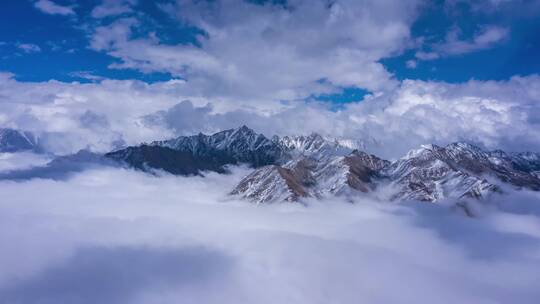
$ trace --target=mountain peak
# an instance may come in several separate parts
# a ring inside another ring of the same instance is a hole
[[[29,132],[25,132],[13,129],[7,128],[0,128],[0,152],[15,152],[29,150],[38,150],[38,144],[36,138]]]
[[[314,140],[324,140],[324,137],[318,133],[316,132],[311,132],[309,136],[307,137]]]
[[[245,124],[237,128],[237,130],[245,132],[253,132],[253,130],[252,129],[248,127]]]
[[[477,152],[484,152],[482,149],[477,146],[473,145],[469,143],[463,142],[456,142],[448,144],[445,148],[447,149],[458,150],[464,151],[462,150],[465,150]]]
[[[258,135],[258,133],[253,130],[245,125],[243,125],[233,130],[232,134],[239,134],[243,136],[247,136]]]

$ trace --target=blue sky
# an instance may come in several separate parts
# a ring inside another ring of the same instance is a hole
[[[536,1],[502,1],[496,4],[479,1],[427,1],[419,5],[410,29],[410,41],[421,40],[384,56],[379,61],[397,80],[410,79],[435,80],[453,83],[467,81],[471,79],[488,80],[504,80],[516,75],[530,75],[540,71],[540,18],[538,18]],[[135,68],[109,68],[109,66],[122,60],[99,50],[91,49],[89,40],[95,27],[110,24],[123,17],[135,15],[140,23],[130,38],[144,37],[153,31],[162,45],[197,45],[196,34],[204,34],[204,30],[188,23],[172,19],[163,8],[172,1],[132,1],[130,12],[98,19],[91,17],[92,12],[102,1],[45,1],[61,6],[72,8],[73,14],[51,14],[39,9],[34,0],[9,0],[3,2],[0,14],[0,71],[13,73],[19,81],[45,81],[50,80],[90,82],[103,78],[118,79],[137,79],[147,82],[162,81],[174,78],[184,78],[181,74],[172,75],[167,71],[146,71]],[[505,30],[505,35],[496,41],[454,54],[441,55],[431,60],[420,60],[414,56],[420,51],[429,52],[431,44],[443,44],[449,32],[454,30],[459,41],[470,42],[487,27]],[[370,90],[362,87],[341,85],[342,92],[315,94],[321,100],[339,103],[353,101]]]
[[[484,24],[489,24],[498,26],[508,29],[507,37],[490,47],[472,52],[423,62],[414,69],[407,68],[405,62],[414,58],[415,50],[409,50],[398,56],[382,60],[388,69],[394,72],[398,78],[403,79],[407,78],[412,79],[437,80],[448,82],[463,82],[471,79],[490,80],[503,80],[515,75],[528,75],[540,72],[540,19],[534,11],[526,12],[527,8],[534,6],[534,1],[525,1],[525,4],[513,0],[515,5],[492,10],[475,11],[470,5],[462,3],[453,11],[444,10],[444,1],[435,1],[438,3],[430,5],[423,10],[412,28],[413,36],[431,36],[438,40],[443,40],[449,28],[458,27],[462,32],[462,38],[466,40],[472,38],[477,30]]]
[[[84,148],[105,152],[122,143],[133,144],[201,132],[209,133],[245,124],[266,135],[318,133],[370,142],[373,153],[391,153],[386,157],[395,157],[426,143],[446,144],[457,141],[466,141],[489,149],[526,150],[540,151],[540,1],[534,0],[299,0],[277,1],[215,0],[102,0],[86,1],[64,0],[13,0],[3,2],[0,14],[0,125],[35,132],[58,154],[72,153]]]
[[[75,5],[76,17],[72,16],[54,15],[44,13],[36,8],[33,1],[9,1],[3,4],[3,8],[0,14],[0,36],[3,44],[0,48],[0,70],[13,72],[20,81],[46,81],[52,79],[63,81],[93,81],[76,76],[82,71],[87,72],[107,78],[118,79],[139,79],[145,81],[157,81],[171,79],[170,75],[163,73],[146,74],[131,70],[120,70],[107,68],[115,60],[108,55],[88,49],[88,31],[83,27],[90,26],[95,23],[89,16],[93,8],[99,5],[100,1],[75,1],[56,1],[56,4]],[[155,5],[151,1],[141,6],[145,15],[152,16],[156,9]],[[18,44],[31,44],[39,46],[40,51],[32,51],[26,52],[18,47]],[[175,39],[179,44],[190,40],[189,35],[180,35]],[[171,32],[176,31],[175,26],[171,25],[164,32]]]

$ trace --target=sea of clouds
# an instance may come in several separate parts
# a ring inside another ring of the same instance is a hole
[[[234,167],[230,175],[208,174],[204,177],[154,176],[127,169],[95,166],[57,179],[0,180],[0,302],[24,304],[44,303],[103,304],[132,303],[529,303],[536,303],[540,297],[540,195],[524,192],[499,197],[485,204],[477,218],[467,217],[457,210],[431,204],[399,204],[359,198],[353,204],[336,199],[306,201],[306,205],[286,203],[270,205],[257,205],[228,196],[230,190],[248,170]],[[2,155],[2,170],[11,170],[18,165],[6,165],[12,157]],[[20,161],[22,169],[41,162],[27,156],[28,162]]]

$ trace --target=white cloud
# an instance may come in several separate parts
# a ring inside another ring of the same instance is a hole
[[[19,49],[26,53],[36,53],[41,52],[41,48],[38,45],[29,43],[21,43],[17,44],[17,46]]]
[[[458,29],[453,29],[447,34],[446,41],[443,43],[434,47],[440,53],[447,55],[458,55],[491,48],[497,44],[503,41],[508,37],[509,31],[507,28],[496,26],[487,26],[475,33],[471,40],[461,40],[459,37],[460,33]]]
[[[415,57],[420,60],[432,60],[440,58],[440,56],[439,54],[434,52],[430,52],[418,51],[417,53],[416,51]]]
[[[398,84],[378,61],[383,58],[399,52],[406,46],[410,37],[410,26],[416,14],[417,1],[340,1],[330,5],[325,1],[293,1],[287,6],[276,4],[257,5],[246,1],[232,1],[200,2],[178,1],[174,17],[203,30],[206,34],[197,37],[200,47],[191,45],[171,45],[160,42],[155,36],[134,39],[131,32],[140,25],[137,19],[126,18],[96,29],[91,42],[91,47],[120,59],[121,63],[111,66],[117,68],[132,68],[148,72],[167,72],[187,78],[195,93],[206,97],[227,96],[233,98],[259,100],[263,99],[288,100],[303,98],[315,93],[326,92],[338,86],[357,86],[377,91],[389,88]],[[326,84],[320,82],[324,79]]]
[[[72,7],[59,5],[52,1],[48,0],[39,0],[34,3],[34,5],[36,8],[44,13],[54,15],[75,15],[75,13]]]
[[[103,0],[103,2],[92,10],[91,14],[93,18],[102,18],[106,17],[119,15],[127,13],[133,12],[132,6],[138,2],[135,0]]]
[[[18,170],[22,170],[31,168],[37,166],[42,166],[51,161],[51,156],[43,154],[37,154],[29,152],[21,152],[17,153],[0,153],[0,172],[5,171]]]
[[[80,78],[92,81],[100,81],[105,79],[105,77],[97,75],[90,71],[75,71],[70,73],[69,72],[69,76],[77,78]]]
[[[456,27],[453,28],[448,32],[444,41],[430,44],[427,44],[431,51],[420,51],[416,52],[415,57],[420,60],[434,60],[441,57],[445,57],[465,54],[493,48],[503,42],[509,37],[510,31],[508,28],[497,26],[483,26],[469,39],[462,39],[462,34],[460,29]]]
[[[212,132],[245,124],[266,135],[317,132],[327,135],[365,140],[372,152],[391,158],[402,156],[408,150],[426,143],[446,144],[455,141],[468,141],[491,149],[500,148],[511,151],[540,150],[540,92],[540,76],[515,77],[507,81],[471,81],[461,84],[407,80],[394,90],[384,94],[370,96],[360,103],[346,105],[340,111],[332,111],[322,103],[277,103],[273,102],[253,103],[222,98],[203,99],[192,92],[189,82],[178,80],[148,84],[138,81],[121,81],[103,80],[98,83],[65,83],[54,81],[39,83],[18,82],[8,74],[0,74],[0,122],[3,126],[32,131],[45,136],[48,148],[57,153],[71,153],[83,148],[106,152],[120,142],[134,144],[167,138],[177,135],[191,135],[201,131]]]
[[[335,200],[310,203],[308,207],[294,204],[258,206],[225,198],[227,191],[246,172],[241,170],[225,177],[210,173],[206,178],[156,177],[119,169],[96,169],[78,175],[67,181],[34,180],[23,182],[0,182],[0,194],[7,199],[0,200],[0,269],[0,298],[17,303],[53,302],[102,303],[258,303],[417,303],[422,302],[451,303],[535,303],[540,295],[537,285],[539,278],[540,252],[538,196],[505,197],[518,210],[521,205],[536,206],[529,214],[488,212],[481,218],[469,219],[433,205],[395,205],[361,199],[354,205]]]
[[[417,62],[416,60],[409,60],[407,61],[406,62],[406,67],[410,69],[414,69],[416,68],[418,63]]]
[[[233,127],[237,124],[244,123],[268,135],[276,134],[305,133],[314,131],[324,134],[364,140],[371,151],[384,157],[393,158],[402,156],[409,150],[426,143],[446,144],[456,141],[467,141],[491,149],[501,148],[510,151],[518,151],[527,150],[540,151],[540,122],[537,118],[540,112],[540,76],[516,77],[506,81],[472,81],[461,84],[449,84],[441,82],[415,81],[410,80],[404,81],[400,87],[391,93],[378,96],[371,96],[357,104],[352,104],[337,112],[329,111],[326,107],[315,104],[293,106],[270,114],[256,113],[241,109],[215,114],[211,106],[195,107],[190,102],[183,102],[167,111],[147,117],[146,122],[163,126],[167,129],[174,129],[176,134],[195,133],[199,130],[215,131],[225,127]]]

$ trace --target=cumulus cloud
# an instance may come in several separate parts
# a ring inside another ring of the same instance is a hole
[[[327,105],[319,102],[297,103],[271,103],[275,108],[267,109],[266,104],[250,103],[226,99],[210,99],[194,96],[188,82],[175,80],[150,84],[138,81],[120,81],[104,80],[99,83],[67,83],[52,81],[41,83],[26,83],[15,80],[12,75],[2,74],[3,79],[0,83],[0,122],[3,126],[36,132],[48,150],[59,154],[72,153],[85,148],[103,153],[121,144],[130,145],[182,135],[191,135],[202,131],[210,133],[245,124],[268,136],[316,132],[326,135],[364,140],[369,151],[389,158],[400,157],[409,150],[426,143],[446,144],[455,141],[466,141],[490,149],[500,148],[511,151],[540,150],[540,119],[539,76],[515,77],[505,81],[471,81],[460,84],[407,80],[395,89],[384,94],[370,95],[359,103],[349,104],[336,111]]]
[[[1,107],[0,122],[3,126],[32,131],[44,138],[43,143],[49,151],[60,153],[72,153],[84,148],[105,152],[111,148],[112,143],[124,140],[132,144],[142,141],[147,141],[164,136],[170,136],[170,131],[146,128],[139,122],[141,116],[172,106],[178,102],[178,89],[182,85],[172,81],[152,85],[137,81],[116,81],[104,80],[99,83],[82,84],[78,83],[65,83],[54,81],[39,83],[27,83],[14,80],[13,75],[1,74],[0,91]]]
[[[39,0],[34,3],[34,5],[36,8],[44,13],[54,15],[75,15],[75,13],[72,7],[68,6],[63,6],[49,0]]]
[[[167,12],[180,21],[196,27],[204,34],[195,33],[198,45],[186,44],[174,45],[163,43],[156,34],[135,38],[133,33],[143,25],[134,17],[120,19],[110,24],[95,28],[90,46],[95,50],[102,51],[121,60],[111,68],[132,68],[147,72],[167,72],[187,79],[195,92],[206,97],[225,96],[239,98],[283,100],[304,98],[314,93],[328,92],[336,87],[355,86],[377,91],[397,85],[392,76],[378,61],[382,58],[402,51],[410,38],[410,25],[415,19],[418,1],[342,1],[329,4],[325,1],[292,1],[285,5],[268,2],[262,5],[246,1],[235,0],[210,2],[200,1],[177,1],[175,7],[168,6]]]
[[[395,149],[402,151],[413,143],[417,145],[421,142],[445,144],[452,141],[467,141],[490,149],[501,148],[511,151],[530,150],[538,151],[540,147],[537,139],[540,134],[537,116],[539,104],[538,86],[539,82],[538,76],[524,77],[515,77],[507,81],[471,81],[461,84],[452,84],[409,80],[404,82],[394,94],[349,107],[350,118],[356,120],[360,130],[385,143],[396,143]]]
[[[364,302],[405,303],[429,302],[446,303],[479,303],[504,302],[535,303],[540,295],[537,287],[540,244],[538,232],[539,214],[488,212],[481,218],[470,219],[432,205],[394,205],[360,199],[354,204],[333,200],[309,202],[308,206],[285,204],[261,207],[227,197],[226,192],[247,172],[237,168],[232,175],[209,174],[205,177],[155,177],[132,171],[110,168],[89,170],[65,181],[35,180],[17,183],[0,181],[0,195],[6,199],[0,200],[0,268],[0,298],[23,304],[41,301],[81,303],[150,303],[171,302],[194,303],[276,303],[341,303]],[[523,201],[506,197],[502,198],[518,208]]]
[[[388,158],[400,157],[409,150],[426,143],[446,144],[456,141],[466,141],[490,149],[504,149],[510,151],[532,150],[539,151],[539,121],[536,117],[539,110],[540,98],[538,91],[540,80],[537,75],[525,78],[515,77],[508,81],[472,81],[462,84],[451,84],[436,82],[407,80],[396,90],[390,94],[377,96],[370,96],[360,103],[348,105],[339,111],[335,112],[320,104],[303,105],[285,109],[271,114],[255,113],[242,109],[220,113],[215,113],[210,105],[196,107],[190,101],[184,101],[165,111],[160,111],[145,117],[144,121],[147,126],[160,126],[174,130],[176,134],[192,134],[200,130],[210,132],[225,128],[233,127],[240,122],[246,124],[267,135],[318,132],[326,135],[364,140],[366,147],[369,151]]]

